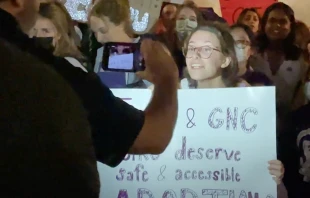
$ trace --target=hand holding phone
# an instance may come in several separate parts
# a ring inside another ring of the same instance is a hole
[[[114,42],[110,42],[105,44],[104,49],[102,64],[102,69],[108,71],[132,72],[142,71],[145,69],[144,64],[144,60],[140,51],[140,43],[126,43]]]
[[[174,60],[169,51],[163,44],[158,41],[154,41],[150,39],[144,39],[141,44],[141,53],[145,61],[145,70],[137,72],[137,75],[144,79],[149,81],[155,84],[165,82],[170,83],[168,82],[178,83],[179,77],[178,68]]]

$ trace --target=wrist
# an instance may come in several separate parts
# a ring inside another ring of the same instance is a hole
[[[174,87],[178,88],[179,86],[179,79],[177,78],[171,78],[171,76],[167,78],[161,78],[155,81],[154,83],[155,87],[158,86],[164,86],[168,88],[176,88]]]

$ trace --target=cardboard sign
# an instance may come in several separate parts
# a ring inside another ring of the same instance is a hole
[[[226,19],[229,24],[232,24],[236,22],[240,13],[241,13],[244,8],[251,8],[253,7],[257,9],[261,15],[262,15],[266,8],[277,1],[278,0],[220,0],[221,9],[222,13],[222,17]]]
[[[164,153],[160,155],[127,155],[119,166],[115,168],[110,168],[98,162],[98,168],[101,180],[101,198],[111,197],[118,198],[192,198],[205,197],[216,198],[220,197],[227,198],[247,198],[251,197],[268,198],[277,198],[276,185],[267,169],[268,161],[276,158],[276,138],[275,91],[273,87],[255,88],[207,89],[180,90],[178,94],[179,102],[179,113],[177,123],[172,140]],[[151,90],[121,89],[115,89],[113,93],[139,109],[144,109],[149,102],[152,95]]]

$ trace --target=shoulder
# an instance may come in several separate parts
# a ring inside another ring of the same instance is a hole
[[[71,57],[65,57],[65,59],[75,67],[80,68],[84,71],[87,72],[86,68],[76,59]]]
[[[190,85],[187,79],[185,78],[181,80],[180,85],[180,89],[190,89]]]
[[[246,81],[242,79],[237,83],[237,87],[251,87],[251,85]]]

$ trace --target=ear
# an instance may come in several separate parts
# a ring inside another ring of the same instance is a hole
[[[228,67],[231,62],[231,57],[224,57],[223,62],[221,66],[222,69],[226,68],[227,67]]]

